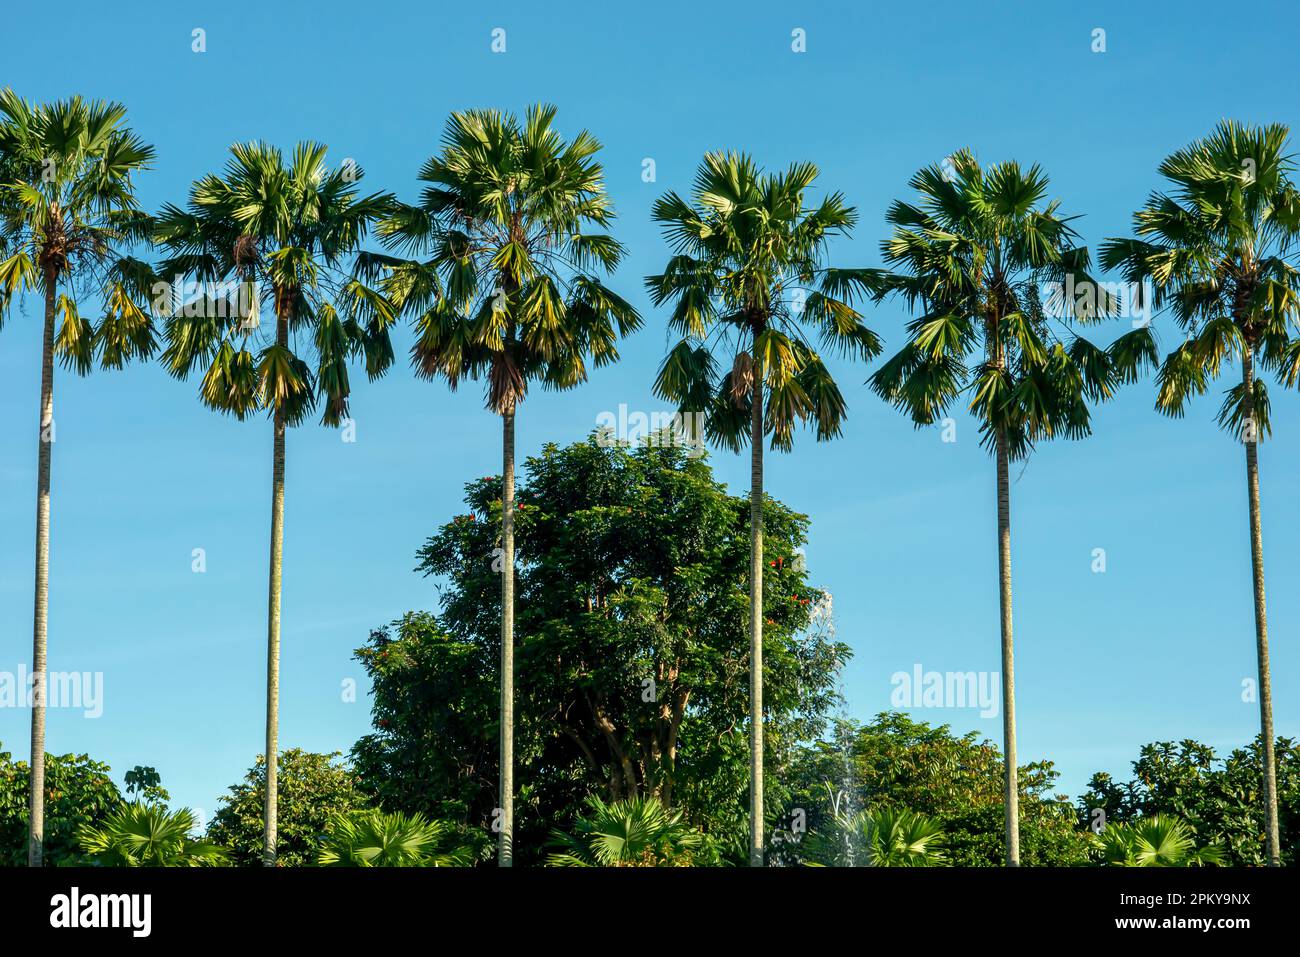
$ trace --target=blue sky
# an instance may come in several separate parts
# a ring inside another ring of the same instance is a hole
[[[861,213],[856,234],[834,246],[840,264],[878,265],[885,210],[915,170],[967,145],[984,161],[1041,162],[1088,244],[1127,233],[1130,213],[1155,185],[1159,160],[1223,118],[1296,124],[1299,80],[1291,53],[1298,16],[1288,3],[1262,3],[1240,18],[1204,3],[815,4],[586,4],[314,3],[63,3],[57,21],[31,3],[10,9],[0,80],[31,100],[80,94],[121,100],[159,161],[138,183],[146,208],[183,199],[191,180],[221,166],[231,141],[320,139],[367,169],[366,184],[415,198],[415,175],[451,109],[557,103],[562,132],[587,127],[599,137],[627,260],[612,282],[644,310],[646,327],[624,346],[624,361],[570,394],[533,393],[518,416],[519,453],[585,436],[603,410],[663,408],[649,390],[668,335],[640,288],[668,253],[648,214],[663,189],[686,189],[703,151],[741,147],[769,166],[811,159]],[[57,372],[49,668],[104,672],[104,715],[51,711],[48,750],[88,752],[122,774],[136,763],[156,766],[176,800],[211,813],[225,787],[240,779],[262,747],[266,561],[271,435],[266,421],[230,421],[200,407],[195,386],[142,366],[83,380]],[[1044,446],[1013,477],[1012,506],[1020,757],[1055,759],[1071,796],[1100,768],[1122,775],[1145,741],[1194,738],[1227,750],[1257,733],[1257,706],[1241,701],[1241,682],[1255,673],[1243,453],[1212,422],[1225,381],[1177,421],[1156,415],[1149,380],[1095,413],[1093,438]],[[768,490],[811,516],[810,577],[834,594],[838,633],[856,652],[846,678],[851,711],[862,718],[888,707],[896,670],[996,671],[998,662],[994,473],[971,422],[959,414],[955,444],[913,427],[864,388],[865,368],[835,365],[851,409],[844,439],[827,445],[801,435],[794,454],[768,458]],[[374,626],[436,601],[433,583],[412,574],[416,547],[459,506],[462,482],[499,471],[500,429],[473,386],[453,395],[399,367],[378,384],[357,380],[355,445],[314,424],[292,432],[288,447],[280,746],[344,752],[368,727],[368,701],[342,702],[341,682],[365,678],[350,656]],[[0,342],[0,672],[29,664],[40,309],[32,302],[9,318]],[[1277,731],[1300,733],[1299,573],[1300,396],[1273,388],[1275,438],[1261,447],[1262,488]],[[916,716],[1001,740],[1001,719],[959,709],[916,709]],[[0,708],[2,749],[27,758],[28,712]],[[904,312],[891,304],[866,312],[891,349],[900,343]],[[747,458],[715,453],[714,467],[738,494],[748,488]],[[207,574],[191,573],[191,549],[206,549]],[[506,53],[491,52],[491,30],[506,29]],[[1156,320],[1166,349],[1178,340],[1167,319]],[[193,29],[206,30],[207,53],[191,52]],[[1106,30],[1106,53],[1091,52],[1093,28]],[[1092,572],[1093,548],[1106,549],[1107,572]],[[806,30],[807,52],[791,52],[793,29]],[[656,160],[657,183],[641,181],[645,157]]]

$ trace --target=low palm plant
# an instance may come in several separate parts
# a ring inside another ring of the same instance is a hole
[[[851,866],[906,867],[940,866],[948,863],[944,851],[945,835],[938,823],[932,819],[905,809],[884,807],[875,809],[863,809],[851,814],[839,809],[835,812],[828,827],[808,834],[804,853],[805,863],[811,866]]]
[[[192,811],[184,808],[172,811],[157,803],[134,802],[124,805],[98,827],[84,825],[77,836],[91,864],[102,866],[151,867],[183,867],[218,866],[227,863],[227,851],[209,841],[191,838],[196,823]]]
[[[557,849],[546,859],[549,866],[586,867],[632,867],[687,866],[695,862],[697,856],[709,852],[705,836],[686,822],[681,810],[670,810],[654,797],[639,797],[611,803],[592,796],[588,801],[589,814],[576,822],[573,835],[553,830],[550,844]]]
[[[420,814],[388,813],[372,810],[348,816],[339,816],[331,824],[322,842],[317,862],[322,866],[351,867],[465,867],[473,865],[476,855],[472,846],[461,840],[454,826],[444,821],[431,820]]]
[[[1197,849],[1194,837],[1188,825],[1176,817],[1159,814],[1137,822],[1110,824],[1092,838],[1095,847],[1105,864],[1134,867],[1174,867],[1216,865],[1223,862],[1223,850],[1214,843]]]

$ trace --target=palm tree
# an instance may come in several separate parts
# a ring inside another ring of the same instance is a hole
[[[470,845],[457,843],[454,826],[440,820],[429,820],[420,814],[390,813],[371,810],[349,816],[341,816],[332,821],[323,839],[317,862],[322,866],[361,867],[467,867],[473,864],[476,855]]]
[[[502,418],[502,551],[493,565],[501,571],[500,782],[498,818],[500,866],[513,865],[514,591],[515,430],[517,410],[533,380],[555,389],[571,389],[586,380],[588,358],[598,367],[617,360],[616,338],[639,328],[641,320],[632,306],[605,287],[594,273],[614,270],[624,250],[606,231],[614,216],[596,156],[601,146],[585,129],[567,141],[553,128],[554,106],[530,107],[522,124],[515,115],[494,111],[456,112],[447,119],[441,152],[423,165],[418,178],[427,183],[418,205],[402,207],[381,227],[391,248],[422,259],[369,256],[366,276],[386,275],[386,289],[414,319],[417,340],[411,351],[416,374],[424,378],[442,377],[454,390],[464,378],[486,379],[486,408]]]
[[[546,859],[549,866],[590,867],[684,866],[693,862],[695,855],[708,850],[704,835],[685,822],[682,810],[668,810],[657,798],[641,796],[608,804],[594,795],[587,800],[588,814],[576,822],[574,835],[569,835],[557,830],[552,832],[551,844],[557,849]]]
[[[652,213],[675,252],[662,274],[647,277],[646,284],[655,306],[674,301],[669,327],[680,339],[663,360],[655,385],[656,393],[690,413],[704,413],[708,438],[737,452],[748,442],[751,454],[750,669],[751,780],[750,785],[750,863],[762,867],[764,850],[763,781],[763,436],[770,435],[772,449],[790,450],[796,424],[812,423],[819,441],[838,437],[846,412],[845,401],[819,353],[803,336],[805,326],[816,330],[825,349],[869,360],[880,352],[880,342],[852,306],[853,296],[870,290],[870,270],[826,267],[827,244],[833,235],[849,233],[857,217],[839,192],[828,194],[814,207],[804,201],[819,172],[813,163],[792,164],[784,173],[765,173],[745,154],[709,153],[697,170],[691,202],[670,191],[657,201]]]
[[[1102,246],[1101,261],[1105,267],[1121,269],[1130,283],[1152,282],[1155,308],[1171,312],[1185,340],[1165,358],[1159,370],[1156,409],[1170,416],[1181,417],[1190,398],[1206,392],[1225,362],[1241,361],[1241,383],[1227,390],[1217,421],[1245,447],[1268,853],[1271,866],[1280,866],[1277,790],[1259,492],[1258,441],[1271,432],[1267,388],[1255,365],[1272,370],[1283,384],[1294,387],[1300,379],[1300,340],[1293,338],[1300,295],[1300,275],[1292,261],[1300,235],[1300,196],[1292,179],[1293,162],[1286,152],[1289,128],[1276,124],[1261,128],[1225,121],[1209,136],[1164,159],[1159,171],[1171,183],[1171,193],[1155,192],[1133,218],[1137,238],[1110,240]],[[1157,362],[1154,331],[1145,327],[1128,363],[1131,370]]]
[[[1133,867],[1172,867],[1199,866],[1224,863],[1223,849],[1214,844],[1197,849],[1193,833],[1186,823],[1175,817],[1157,814],[1152,817],[1133,823],[1108,824],[1099,834],[1089,836],[1105,864]]]
[[[1014,696],[1009,483],[1009,463],[1027,458],[1036,442],[1060,435],[1078,439],[1090,433],[1088,402],[1109,398],[1116,381],[1114,357],[1074,332],[1074,322],[1090,322],[1115,311],[1118,299],[1088,276],[1089,256],[1055,200],[1045,202],[1049,179],[1037,165],[1025,170],[1012,161],[982,169],[972,154],[961,150],[945,163],[921,169],[909,182],[919,195],[915,203],[895,202],[886,215],[895,232],[881,247],[890,271],[877,276],[877,297],[899,295],[917,315],[907,324],[908,343],[869,379],[874,391],[908,414],[919,428],[937,422],[961,393],[970,392],[969,410],[979,421],[983,445],[993,453],[996,463],[1004,745],[1004,792],[1007,865],[1019,864],[1019,827]]]
[[[170,255],[158,268],[174,291],[168,314],[163,362],[173,375],[185,379],[197,368],[204,369],[200,393],[204,405],[242,420],[258,410],[268,410],[273,424],[272,493],[268,607],[264,864],[275,866],[276,842],[278,705],[281,583],[286,428],[300,424],[320,400],[323,425],[338,427],[347,415],[350,389],[347,360],[362,355],[369,378],[382,376],[393,359],[388,331],[396,312],[382,296],[345,272],[374,221],[391,208],[388,194],[359,195],[355,185],[364,173],[351,163],[328,169],[325,145],[300,142],[287,165],[279,149],[257,143],[234,145],[224,175],[209,174],[193,184],[187,208],[164,205],[154,238]],[[259,318],[265,304],[271,311],[274,332],[263,338]]]
[[[107,818],[102,826],[83,825],[78,832],[79,840],[91,863],[102,866],[148,867],[192,867],[228,864],[228,855],[224,849],[206,840],[197,840],[189,837],[196,825],[191,810],[183,808],[172,812],[158,804],[133,802],[124,805]]]
[[[83,101],[80,97],[34,106],[6,89],[0,91],[0,248],[0,321],[21,294],[34,291],[44,299],[38,456],[29,829],[29,864],[40,867],[43,861],[45,762],[45,697],[43,688],[47,656],[48,573],[49,566],[51,461],[55,432],[53,413],[53,360],[57,356],[65,368],[86,375],[97,360],[102,368],[119,368],[132,359],[149,357],[155,343],[146,303],[149,293],[149,266],[128,253],[148,236],[150,219],[137,205],[132,174],[149,167],[154,151],[125,125],[126,109],[117,103]],[[96,324],[82,314],[80,301],[87,291],[101,302],[105,314]],[[63,318],[56,334],[56,315]]]

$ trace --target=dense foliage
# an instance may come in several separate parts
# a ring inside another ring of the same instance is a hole
[[[795,821],[805,821],[808,832],[834,827],[835,809],[826,789],[828,782],[848,809],[905,809],[932,818],[945,834],[945,852],[951,864],[997,866],[1004,858],[1002,761],[997,747],[972,732],[958,737],[945,725],[934,727],[901,713],[883,713],[867,724],[841,723],[831,741],[817,741],[802,749],[792,773],[792,798],[782,822],[787,847],[799,833]],[[1019,767],[1022,863],[1029,865],[1069,865],[1086,863],[1089,844],[1084,831],[1076,825],[1075,812],[1065,796],[1050,793],[1058,776],[1050,760]]]
[[[520,772],[518,843],[536,848],[556,824],[572,820],[589,793],[612,801],[649,795],[681,808],[708,831],[726,830],[743,821],[747,775],[746,692],[748,504],[713,479],[709,466],[677,446],[623,448],[592,439],[528,459],[519,493],[518,544],[516,751]],[[487,476],[466,486],[468,511],[445,524],[420,552],[421,569],[444,580],[439,615],[413,614],[374,634],[358,655],[374,680],[376,732],[359,741],[353,753],[365,786],[388,808],[420,811],[482,827],[491,825],[496,775],[494,696],[500,595],[492,555],[498,539],[499,479]],[[816,737],[834,697],[834,669],[849,653],[815,627],[814,613],[823,595],[808,585],[799,557],[808,520],[769,498],[765,512],[770,558],[765,594],[768,763],[773,769],[771,795],[777,798],[796,743]]]
[[[279,755],[278,865],[301,866],[315,863],[320,839],[335,818],[365,807],[365,802],[357,787],[354,772],[334,754],[319,754],[292,748]],[[243,866],[257,865],[262,860],[263,816],[266,772],[264,760],[259,756],[256,764],[250,769],[242,782],[232,785],[213,818],[207,833],[215,842],[228,849],[233,863]]]
[[[46,755],[46,803],[45,862],[51,867],[79,863],[82,855],[78,834],[82,826],[101,826],[122,803],[122,796],[109,776],[110,767],[85,755]],[[27,762],[13,761],[9,752],[0,751],[0,866],[21,866],[27,863],[29,768]]]
[[[1201,842],[1222,840],[1226,863],[1234,865],[1264,865],[1267,859],[1261,792],[1261,750],[1258,738],[1246,748],[1233,749],[1225,758],[1217,758],[1213,748],[1190,739],[1179,742],[1156,742],[1143,746],[1133,766],[1133,779],[1120,783],[1103,771],[1092,776],[1087,792],[1078,799],[1080,825],[1089,826],[1132,823],[1153,815],[1175,816],[1186,823],[1193,838]],[[1277,738],[1275,744],[1283,863],[1295,864],[1295,846],[1300,838],[1300,753],[1293,738]]]

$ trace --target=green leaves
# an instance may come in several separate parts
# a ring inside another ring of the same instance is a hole
[[[192,812],[184,808],[173,811],[155,803],[134,802],[123,805],[101,825],[83,825],[78,836],[83,849],[94,864],[109,866],[148,867],[182,867],[219,866],[227,863],[227,854],[223,849],[208,841],[192,839],[189,835],[197,826]]]
[[[1213,844],[1198,848],[1191,830],[1185,822],[1170,816],[1158,814],[1138,822],[1109,824],[1093,839],[1096,848],[1105,864],[1134,867],[1174,867],[1221,864],[1224,859],[1223,849]]]
[[[58,309],[63,318],[55,337],[53,349],[56,357],[68,368],[82,375],[87,374],[92,367],[94,342],[94,329],[89,321],[79,316],[75,302],[69,296],[61,295],[58,300]]]
[[[588,798],[588,815],[576,821],[572,835],[556,830],[552,832],[551,845],[558,849],[546,859],[549,866],[583,867],[688,866],[693,863],[693,856],[705,847],[704,836],[685,822],[681,810],[668,810],[655,798],[634,798],[609,804],[595,796]]]
[[[948,864],[943,848],[945,837],[941,824],[933,819],[901,808],[883,807],[861,810],[851,815],[839,809],[833,816],[831,826],[809,833],[804,863],[817,866],[928,867]]]
[[[335,754],[312,753],[298,748],[286,748],[277,757],[278,820],[277,866],[288,867],[310,866],[317,863],[321,838],[333,820],[361,809],[366,803],[359,790],[358,773]],[[259,755],[255,764],[242,779],[228,788],[211,820],[209,838],[228,849],[232,862],[241,867],[261,866],[263,847],[263,820],[266,780],[266,761]]]
[[[203,376],[200,391],[200,395],[205,405],[217,411],[229,413],[242,420],[257,408],[260,395],[258,384],[258,372],[254,364],[254,356],[245,349],[237,349],[228,341],[222,341],[217,347],[211,362]]]
[[[468,867],[474,862],[475,854],[472,846],[457,842],[455,829],[446,822],[426,819],[422,814],[386,813],[375,809],[333,819],[323,839],[317,862],[322,866],[389,867]]]
[[[1237,384],[1227,391],[1217,416],[1217,420],[1220,426],[1241,441],[1254,442],[1271,435],[1271,406],[1265,382],[1261,379],[1254,379],[1250,402],[1246,402],[1247,394],[1244,384]]]

